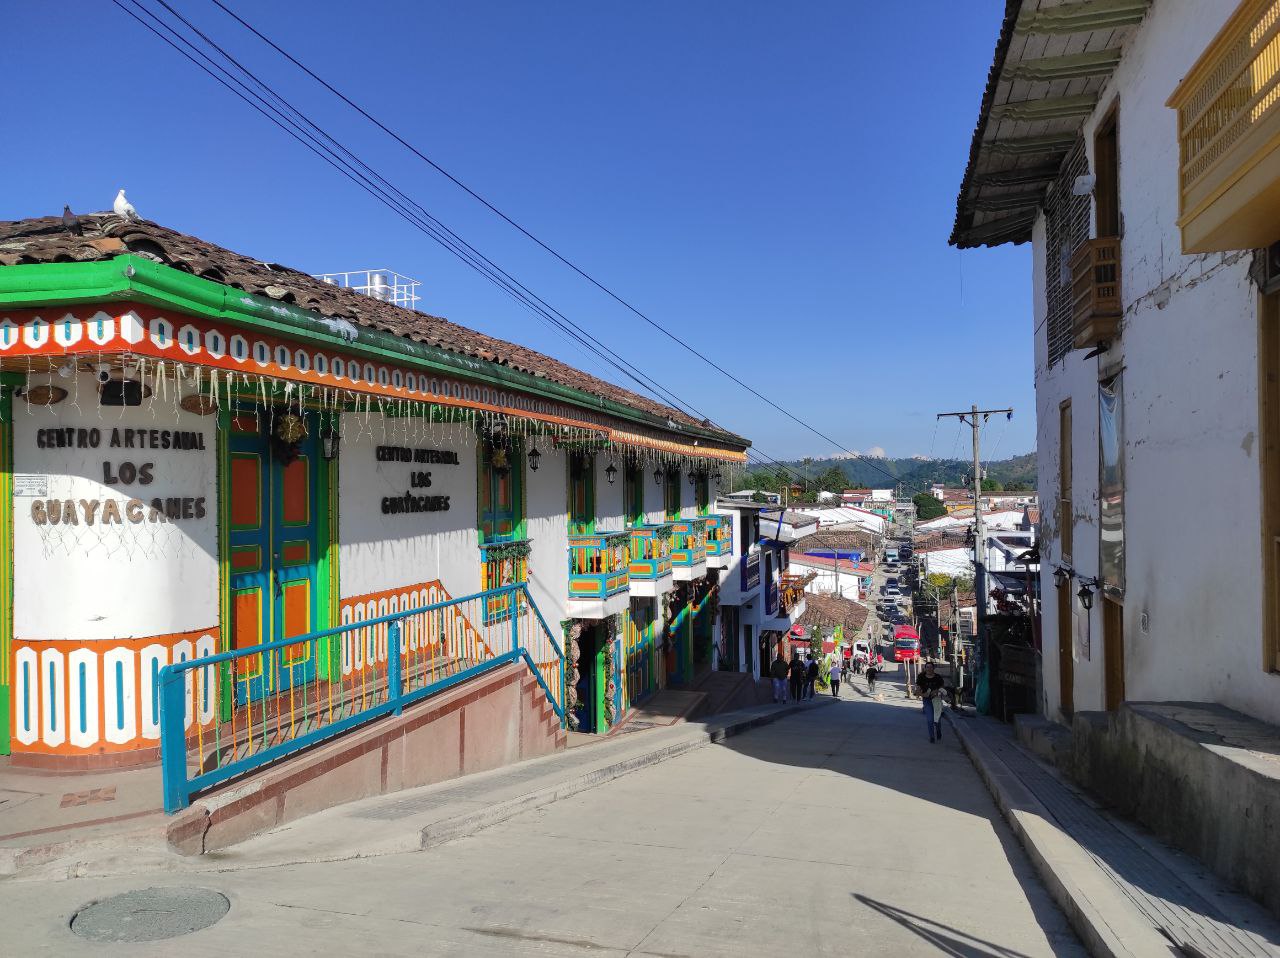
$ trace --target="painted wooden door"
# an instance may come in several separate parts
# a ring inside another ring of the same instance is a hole
[[[318,578],[321,513],[319,473],[321,466],[315,422],[310,422],[296,458],[286,464],[272,454],[270,441],[254,413],[232,416],[229,443],[230,510],[229,515],[231,634],[234,649],[306,634],[316,629],[320,588]],[[237,704],[280,691],[315,677],[317,653],[312,645],[300,645],[238,661],[235,687]]]

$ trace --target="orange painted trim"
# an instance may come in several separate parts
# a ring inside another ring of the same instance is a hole
[[[613,417],[513,390],[471,382],[454,376],[429,374],[404,366],[356,357],[328,348],[317,348],[300,342],[135,303],[112,303],[58,308],[52,320],[40,310],[15,310],[0,319],[20,325],[39,318],[46,325],[35,347],[23,337],[0,353],[0,369],[8,357],[46,357],[53,361],[67,355],[126,354],[185,363],[242,374],[338,388],[355,393],[416,400],[454,408],[482,410],[598,432],[603,440],[693,457],[740,463],[747,461],[745,450],[681,442],[618,427]],[[63,346],[53,332],[54,325],[65,327],[67,317],[79,321],[75,341]],[[97,334],[91,318],[105,314],[114,322],[110,337]]]
[[[30,685],[24,690],[16,682],[11,702],[12,748],[15,757],[19,755],[76,757],[111,756],[134,752],[152,752],[159,749],[158,726],[149,722],[153,706],[152,689],[153,671],[148,671],[142,654],[153,645],[164,648],[163,665],[173,661],[177,645],[187,642],[190,657],[215,653],[219,647],[219,627],[152,636],[87,641],[14,639],[10,662],[13,668],[25,657],[34,655],[38,668],[29,671]],[[116,713],[109,714],[117,673],[107,657],[122,650],[132,654],[129,673],[120,672],[126,688],[132,685],[132,700],[119,707],[134,733],[127,741],[108,741],[108,723],[116,720]],[[85,676],[93,675],[92,683],[87,681],[83,698],[87,707],[92,708],[81,726],[80,696],[74,688],[79,679],[80,660],[85,658]],[[33,708],[35,741],[22,742],[23,702]],[[51,714],[62,741],[51,745],[44,735],[45,723]],[[77,745],[72,733],[97,729],[93,742]],[[54,696],[49,696],[49,664],[57,685]],[[61,661],[46,660],[44,652],[60,653]],[[149,724],[157,729],[152,737],[144,733]],[[199,706],[200,688],[193,684],[193,692]],[[197,706],[190,730],[194,729],[200,711]],[[72,655],[88,651],[89,655],[72,660]]]

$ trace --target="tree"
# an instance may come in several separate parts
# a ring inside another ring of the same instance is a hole
[[[916,509],[916,517],[918,521],[925,521],[946,515],[947,511],[943,503],[929,492],[919,492],[912,499]]]
[[[1004,491],[1009,492],[1028,492],[1032,491],[1032,487],[1028,483],[1021,481],[1015,481],[1004,484]]]
[[[843,470],[833,466],[828,468],[817,477],[815,484],[819,490],[832,492],[838,495],[846,488],[847,478]]]
[[[984,492],[1002,492],[1004,488],[1000,480],[984,478],[981,481],[981,490]]]

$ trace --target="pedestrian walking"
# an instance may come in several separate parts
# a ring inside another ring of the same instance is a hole
[[[869,693],[874,693],[878,670],[877,666],[873,663],[869,663],[866,669],[866,677]]]
[[[770,672],[772,682],[774,704],[781,704],[787,701],[787,689],[788,665],[780,652],[771,665]]]
[[[841,661],[837,658],[832,663],[830,669],[829,678],[832,696],[838,698],[842,671]]]
[[[809,699],[814,699],[816,688],[816,684],[820,671],[817,661],[810,655],[807,660],[805,675],[805,697]]]
[[[798,701],[803,697],[805,686],[806,666],[798,654],[793,656],[789,667],[790,689],[791,700]]]
[[[917,679],[916,685],[923,703],[923,710],[928,728],[930,742],[941,741],[942,732],[941,723],[943,703],[943,678],[935,673],[933,662],[927,660]]]

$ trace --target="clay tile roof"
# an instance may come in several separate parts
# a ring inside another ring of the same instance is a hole
[[[805,610],[796,624],[806,627],[817,626],[831,627],[838,625],[844,626],[847,638],[852,640],[852,633],[862,627],[868,616],[868,609],[851,600],[838,596],[807,593],[805,597]]]
[[[0,223],[0,266],[38,263],[95,261],[132,253],[224,285],[291,304],[332,319],[339,319],[517,370],[615,401],[680,424],[716,429],[715,425],[600,379],[532,349],[491,337],[433,315],[409,310],[321,280],[303,272],[275,263],[258,260],[145,220],[129,222],[109,213],[80,215],[85,235],[77,237],[64,230],[60,215]],[[747,440],[734,436],[745,447]]]

